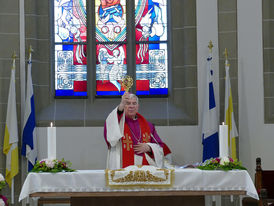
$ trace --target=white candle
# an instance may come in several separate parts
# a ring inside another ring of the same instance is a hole
[[[56,127],[53,127],[53,123],[51,121],[50,125],[51,126],[47,128],[47,141],[48,145],[47,143],[48,151],[48,158],[51,159],[56,159]]]
[[[225,125],[223,121],[222,125],[219,125],[219,157],[226,157],[230,156],[228,154],[228,125]]]

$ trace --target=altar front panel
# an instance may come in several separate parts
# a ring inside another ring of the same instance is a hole
[[[165,194],[172,193],[179,196],[186,195],[225,195],[234,194],[243,195],[245,194],[258,200],[258,195],[254,185],[247,171],[241,170],[234,170],[226,172],[222,171],[207,171],[196,169],[175,169],[174,176],[174,183],[171,187],[165,188],[143,187],[145,188],[122,188],[114,189],[106,186],[105,175],[105,170],[81,170],[69,173],[29,173],[25,181],[20,194],[19,201],[29,196],[61,196],[71,197],[76,196],[92,196],[96,195],[111,196],[115,193],[132,195],[132,192],[137,195],[143,196],[148,193],[158,195],[161,193]]]

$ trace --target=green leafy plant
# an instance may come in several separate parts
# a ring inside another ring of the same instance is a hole
[[[65,161],[63,158],[61,161],[56,159],[44,159],[40,161],[37,161],[32,170],[30,171],[33,172],[49,172],[53,173],[62,172],[71,172],[76,171],[70,168],[71,164],[69,161]]]
[[[241,162],[233,159],[229,157],[218,157],[216,158],[212,158],[207,160],[199,166],[197,168],[201,169],[202,170],[222,170],[226,171],[235,169],[242,170],[246,170],[246,168],[242,166]]]
[[[1,205],[5,206],[8,206],[8,200],[5,196],[0,194],[0,205],[3,206]],[[6,182],[2,174],[0,172],[0,191],[6,186]]]
[[[6,184],[5,180],[2,174],[0,172],[0,192],[2,189],[3,188],[7,185]]]

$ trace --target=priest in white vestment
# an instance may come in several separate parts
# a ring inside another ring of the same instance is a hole
[[[113,169],[124,168],[131,165],[152,165],[160,168],[163,167],[164,154],[163,149],[164,148],[168,149],[168,154],[170,151],[162,141],[158,135],[155,129],[154,125],[147,121],[143,116],[138,113],[139,104],[138,103],[138,97],[134,94],[126,92],[121,99],[121,103],[110,113],[106,120],[104,131],[104,136],[108,146],[107,169]]]

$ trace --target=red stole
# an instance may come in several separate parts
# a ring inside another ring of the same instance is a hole
[[[134,165],[134,156],[133,143],[132,138],[134,138],[132,133],[127,123],[125,121],[124,130],[124,135],[122,138],[122,168],[124,168],[131,165]],[[150,129],[149,125],[143,116],[141,116],[138,112],[137,114],[138,120],[141,131],[142,142],[145,143],[150,142],[151,135],[150,133]],[[145,154],[143,154],[143,160],[142,165],[149,165],[145,157]]]

